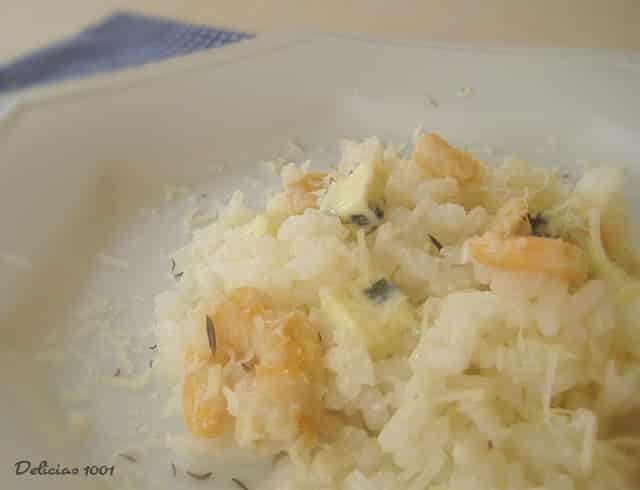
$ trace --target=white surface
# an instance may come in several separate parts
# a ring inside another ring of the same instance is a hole
[[[101,332],[112,327],[135,336],[132,372],[143,373],[152,354],[147,348],[154,341],[144,333],[152,323],[152,296],[170,286],[168,254],[186,240],[181,217],[190,204],[186,200],[164,201],[165,184],[185,185],[221,201],[235,188],[245,187],[256,200],[261,196],[245,177],[269,178],[256,162],[278,155],[290,138],[326,163],[336,138],[376,135],[401,142],[408,141],[415,126],[438,131],[455,143],[467,145],[481,158],[495,159],[496,154],[517,153],[537,163],[560,164],[582,159],[636,164],[639,160],[640,66],[637,59],[584,51],[515,51],[354,40],[324,36],[268,36],[249,43],[89,81],[69,83],[16,95],[0,124],[0,251],[31,259],[32,269],[16,267],[0,262],[0,321],[4,339],[0,346],[0,381],[4,389],[0,421],[0,480],[11,488],[100,488],[113,479],[14,477],[13,464],[22,458],[64,465],[109,464],[114,451],[145,437],[136,431],[144,423],[153,434],[162,434],[169,425],[162,419],[164,388],[158,380],[139,395],[96,383],[76,359],[55,367],[32,362],[33,354],[45,349],[47,335],[53,331],[96,362],[95,375],[110,376],[124,361],[115,357]],[[72,314],[90,291],[113,300],[125,309],[111,325],[84,332],[85,323]],[[84,437],[67,433],[61,389],[87,385],[92,399],[73,406],[91,412],[93,422]],[[162,449],[140,451],[140,468],[153,468],[153,478],[178,489],[193,483],[182,478],[174,484],[169,471],[170,456]],[[98,252],[128,260],[128,270],[111,269],[95,261]],[[223,489],[236,468],[227,476],[213,460],[209,466],[218,478],[206,487]],[[465,86],[473,89],[470,97],[456,95]],[[637,182],[637,166],[631,165],[630,180]],[[127,462],[116,458],[117,470],[124,471]],[[496,149],[494,154],[478,152],[489,145]]]

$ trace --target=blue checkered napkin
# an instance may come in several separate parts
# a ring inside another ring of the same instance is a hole
[[[94,74],[165,59],[242,40],[253,36],[240,32],[217,29],[128,13],[118,12],[98,24],[83,31],[76,36],[20,58],[9,64],[0,65],[0,93],[23,88],[33,85],[59,80],[82,77]]]

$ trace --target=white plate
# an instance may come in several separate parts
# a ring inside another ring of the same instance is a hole
[[[115,464],[120,476],[130,467],[152,469],[152,478],[176,488],[228,488],[236,467],[211,462],[216,481],[196,484],[181,473],[175,482],[170,472],[171,455],[161,448],[139,450],[136,466],[112,454],[155,434],[162,435],[171,424],[162,418],[164,387],[156,379],[139,395],[97,383],[96,376],[111,376],[118,366],[127,375],[127,360],[115,357],[106,332],[115,329],[128,334],[137,353],[130,356],[134,373],[144,373],[153,354],[149,349],[153,294],[170,287],[168,254],[187,239],[180,221],[190,199],[164,200],[165,185],[181,185],[223,201],[234,188],[245,187],[257,201],[263,195],[247,177],[275,180],[254,163],[279,155],[290,139],[326,163],[336,138],[376,135],[395,141],[408,141],[414,128],[434,129],[490,160],[503,153],[517,153],[538,163],[561,164],[580,159],[638,163],[640,134],[640,57],[627,54],[589,51],[480,49],[409,42],[384,42],[313,35],[264,37],[230,47],[86,81],[70,82],[16,94],[5,100],[0,115],[0,312],[3,339],[0,345],[0,378],[3,388],[0,424],[0,479],[7,488],[106,488],[116,477],[15,476],[14,463],[20,460],[72,466]],[[77,316],[78,309],[90,293],[108,298],[124,310],[107,326]],[[56,364],[34,362],[34,354],[50,349],[49,337],[57,337],[77,352],[96,360],[93,374],[77,356]],[[70,408],[92,415],[88,432],[81,436],[69,432],[66,417]],[[127,271],[106,267],[95,260],[100,252],[128,260]],[[90,399],[70,405],[60,392],[86,385]],[[31,264],[11,263],[11,256],[28,259]],[[630,165],[630,179],[636,179],[640,167]]]

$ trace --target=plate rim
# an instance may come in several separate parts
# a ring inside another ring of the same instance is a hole
[[[81,78],[56,81],[22,89],[0,95],[0,132],[7,129],[20,113],[35,105],[44,104],[78,96],[84,96],[116,89],[145,80],[163,78],[186,72],[242,61],[264,54],[300,45],[322,42],[357,44],[368,46],[408,47],[459,54],[508,55],[519,54],[529,56],[555,58],[570,58],[566,61],[586,61],[599,64],[603,68],[630,71],[640,79],[640,51],[606,48],[581,48],[510,46],[495,44],[476,44],[443,42],[409,39],[388,39],[360,34],[296,31],[283,33],[265,33],[250,39],[213,49],[204,50],[173,58],[96,74]]]

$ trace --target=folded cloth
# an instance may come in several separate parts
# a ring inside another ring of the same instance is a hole
[[[19,89],[38,84],[59,80],[84,77],[90,75],[174,57],[209,48],[220,46],[252,37],[245,33],[177,22],[169,20],[122,12],[118,12],[73,37],[22,57],[8,64],[0,65],[0,93]]]

